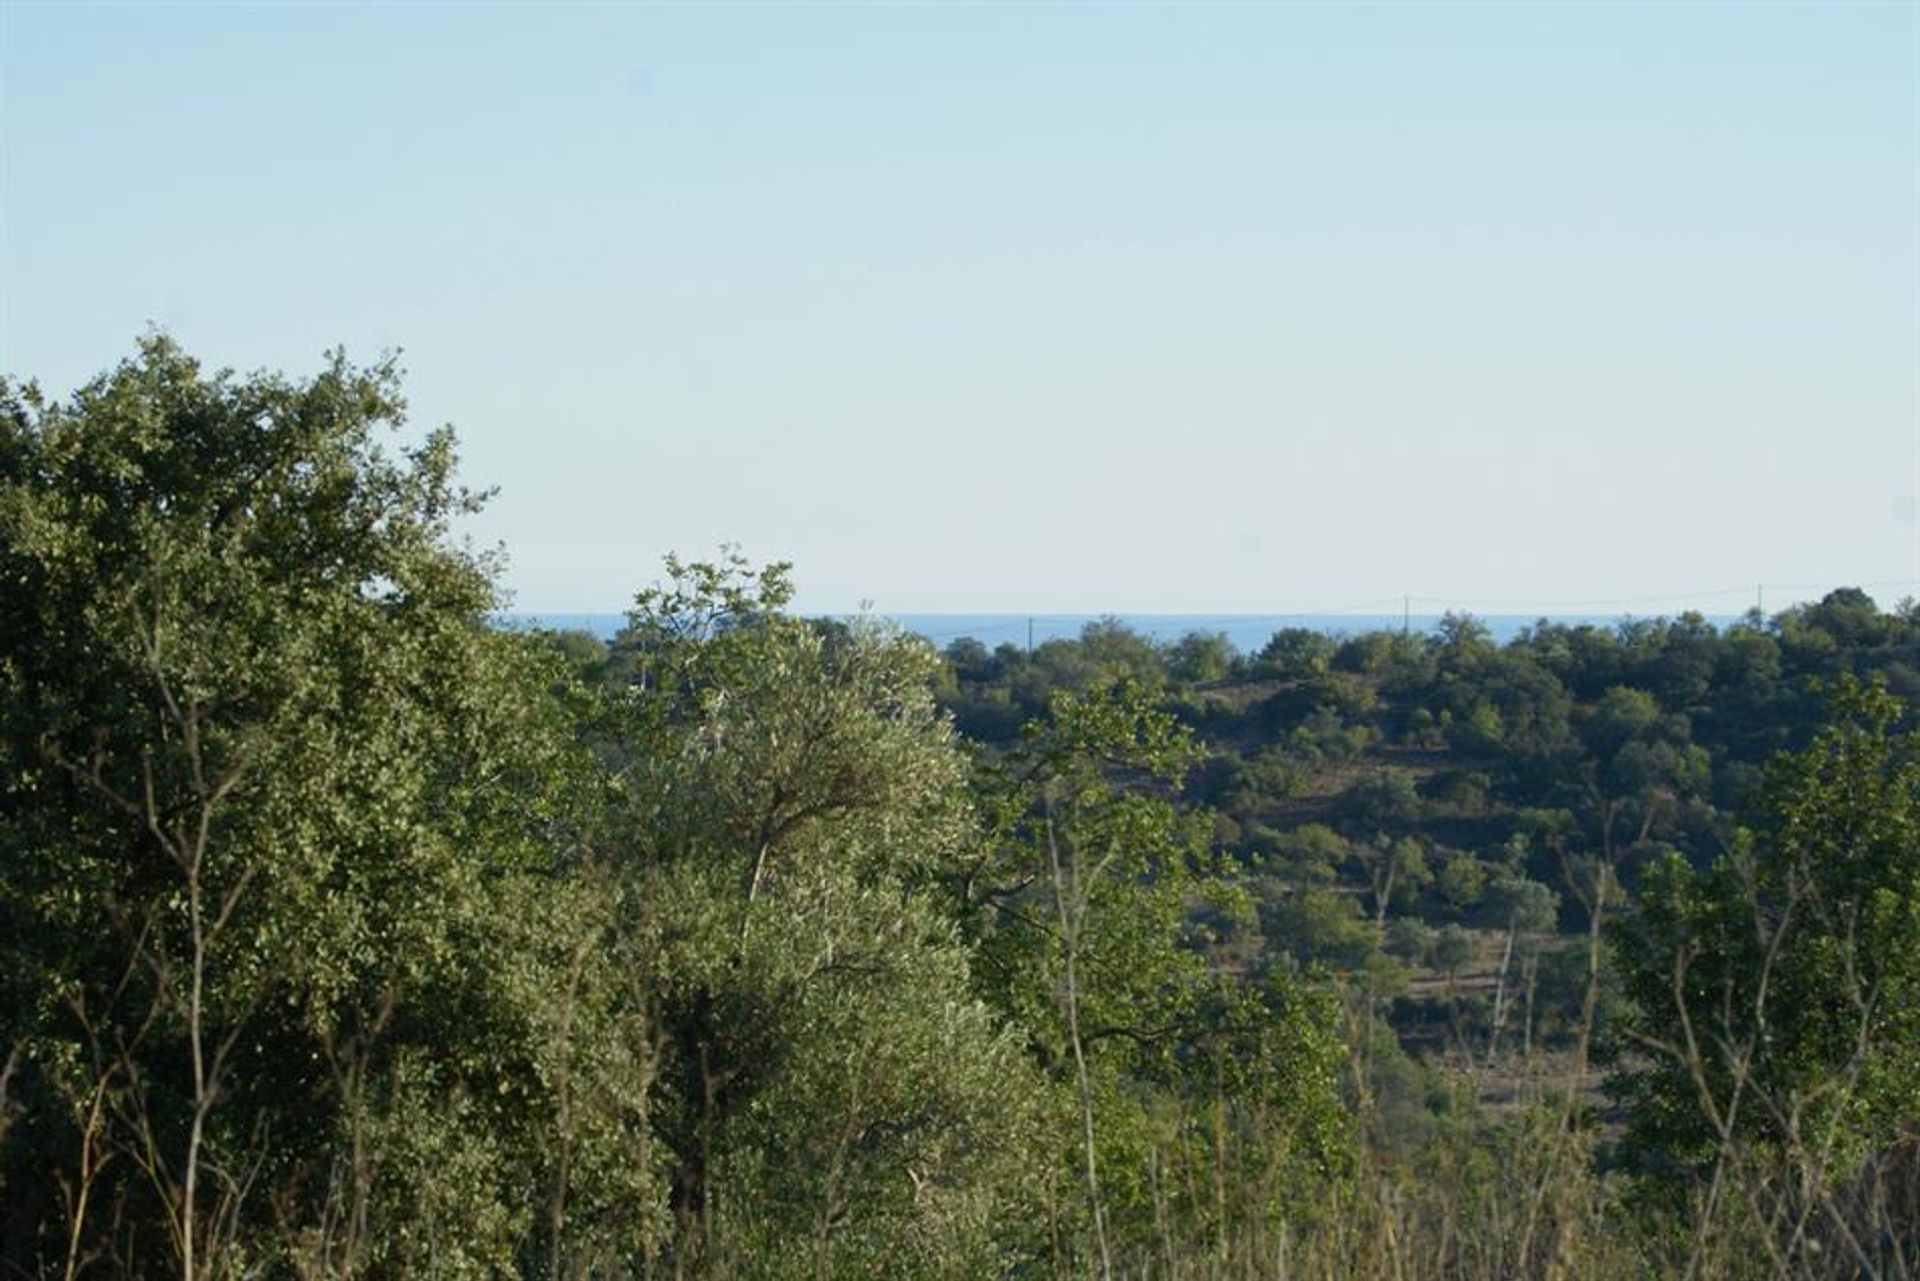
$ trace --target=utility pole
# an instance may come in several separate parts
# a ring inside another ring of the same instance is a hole
[[[1403,636],[1410,636],[1410,596],[1403,596]]]
[[[1032,654],[1034,645],[1034,628],[1032,615],[1027,617],[1027,639],[1026,648],[1027,656],[1030,658]]]

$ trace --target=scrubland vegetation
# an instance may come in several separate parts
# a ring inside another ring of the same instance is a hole
[[[452,532],[476,499],[456,486],[449,436],[402,449],[396,373],[337,360],[309,380],[211,375],[162,338],[64,403],[0,387],[0,1275],[37,1277],[416,1277],[1893,1278],[1920,1269],[1920,609],[1885,613],[1857,590],[1720,630],[1693,616],[1599,628],[1542,624],[1502,647],[1464,617],[1434,635],[1281,633],[1255,656],[1202,634],[1159,647],[1113,623],[1034,649],[931,645],[874,623],[796,618],[786,566],[670,561],[614,642],[499,627],[495,566]]]

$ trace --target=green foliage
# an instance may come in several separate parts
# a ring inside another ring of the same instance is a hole
[[[1336,653],[1335,643],[1323,633],[1305,628],[1287,628],[1276,633],[1256,657],[1256,669],[1260,674],[1286,680],[1298,680],[1322,675],[1329,670]]]
[[[591,956],[602,917],[543,891],[573,855],[589,793],[548,689],[557,674],[485,622],[494,600],[485,565],[449,545],[448,521],[474,504],[451,483],[453,448],[445,432],[394,455],[376,440],[403,412],[391,366],[359,371],[338,356],[310,382],[207,375],[164,338],[148,339],[137,356],[60,406],[11,387],[0,393],[0,867],[0,1031],[29,1113],[3,1150],[10,1261],[27,1272],[93,1257],[107,1271],[211,1277],[329,1257],[347,1271],[392,1275],[416,1270],[427,1247],[445,1275],[503,1271],[524,1239],[553,1254],[643,1243],[646,1216],[600,1221],[595,1244],[572,1232],[565,1215],[575,1148],[620,1148],[636,1161],[592,1176],[588,1201],[645,1197],[651,1178],[638,1116],[649,1065]]]
[[[1672,856],[1645,874],[1640,912],[1620,927],[1615,942],[1633,1012],[1624,1033],[1649,1059],[1617,1073],[1611,1085],[1629,1107],[1631,1148],[1642,1171],[1677,1178],[1754,1148],[1827,1181],[1840,1178],[1920,1124],[1920,738],[1894,730],[1905,709],[1883,690],[1843,677],[1832,693],[1833,723],[1803,751],[1776,761],[1763,793],[1760,822],[1739,834],[1730,852],[1701,873]]]
[[[1393,920],[1388,929],[1385,942],[1386,949],[1393,955],[1413,965],[1425,965],[1431,962],[1437,936],[1434,929],[1416,918],[1401,917]]]
[[[1485,897],[1488,882],[1495,870],[1470,853],[1456,850],[1444,852],[1432,886],[1446,914],[1457,916],[1469,913],[1480,907]]]
[[[1229,1231],[1223,1215],[1266,1222],[1339,1167],[1342,1131],[1334,1073],[1339,1054],[1332,1009],[1312,988],[1277,974],[1258,986],[1211,965],[1193,908],[1202,899],[1241,915],[1243,893],[1207,849],[1205,816],[1181,813],[1171,794],[1197,750],[1190,737],[1140,686],[1120,685],[1088,694],[1056,696],[1048,720],[1033,723],[1019,748],[985,770],[980,791],[990,819],[989,843],[956,887],[960,910],[977,947],[982,991],[1025,1036],[1035,1060],[1070,1100],[1058,1143],[1080,1169],[1078,1195],[1057,1213],[1090,1237],[1074,1250],[1102,1260],[1148,1250],[1156,1238],[1209,1239]],[[1195,1197],[1198,1179],[1219,1194]]]
[[[1473,959],[1479,948],[1472,932],[1454,924],[1450,924],[1437,931],[1429,954],[1431,962],[1436,968],[1452,976]]]
[[[782,613],[790,592],[785,565],[755,571],[735,554],[719,564],[668,562],[668,583],[640,593],[609,667],[623,682],[609,693],[602,752],[616,767],[624,868],[642,912],[642,954],[663,1051],[653,1117],[673,1191],[672,1265],[719,1275],[976,1275],[999,1257],[1002,1218],[1028,1185],[1028,1141],[1041,1093],[1016,1045],[971,994],[968,956],[929,889],[961,862],[970,838],[964,763],[931,699],[935,655],[920,642],[870,625],[819,627]]]
[[[497,628],[491,563],[456,544],[451,526],[477,502],[454,484],[450,436],[388,443],[403,417],[395,370],[333,360],[312,380],[206,374],[163,338],[62,405],[0,385],[0,1270],[13,1275],[237,1277],[1335,1276],[1888,1275],[1920,1248],[1912,1152],[1920,1123],[1920,739],[1895,730],[1920,679],[1920,608],[1883,614],[1858,590],[1718,631],[1696,615],[1602,628],[1541,623],[1504,647],[1462,615],[1433,635],[1281,633],[1251,662],[1213,633],[1162,646],[1111,618],[1035,650],[958,641],[944,656],[882,625],[793,618],[787,566],[669,561],[615,640]],[[1609,1037],[1640,1201],[1619,1200],[1585,1091],[1595,1030]],[[1827,726],[1807,680],[1838,678]],[[1728,807],[1758,796],[1756,820],[1736,831]]]
[[[1188,633],[1168,649],[1165,662],[1169,675],[1177,682],[1189,684],[1215,682],[1227,678],[1238,667],[1238,656],[1225,633],[1193,631]]]
[[[1364,917],[1355,898],[1325,888],[1305,887],[1283,889],[1271,899],[1264,914],[1263,930],[1270,943],[1301,965],[1320,965],[1336,971],[1356,971],[1364,968],[1379,946],[1380,938]]]
[[[1482,910],[1488,926],[1521,934],[1548,934],[1554,931],[1558,914],[1558,897],[1547,885],[1511,873],[1496,876],[1487,883],[1482,902]]]
[[[1403,832],[1418,823],[1423,815],[1423,803],[1411,777],[1404,771],[1388,767],[1367,775],[1354,783],[1340,798],[1339,811],[1350,831],[1358,833],[1387,832]]]

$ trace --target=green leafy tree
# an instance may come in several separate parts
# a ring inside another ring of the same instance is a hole
[[[1171,1234],[1224,1248],[1235,1204],[1248,1224],[1268,1222],[1281,1203],[1336,1166],[1339,1126],[1333,1006],[1307,987],[1277,973],[1263,985],[1214,969],[1194,920],[1196,903],[1214,903],[1219,915],[1251,915],[1252,904],[1212,858],[1206,814],[1179,810],[1171,797],[1196,750],[1189,734],[1141,687],[1122,684],[1083,695],[1057,695],[1048,718],[1029,727],[1020,750],[988,767],[980,789],[989,827],[987,844],[957,884],[957,903],[975,945],[982,991],[1025,1036],[1036,1061],[1061,1091],[1059,1138],[1078,1191],[1058,1212],[1070,1232],[1057,1267],[1084,1266],[1108,1275]]]
[[[1510,872],[1494,877],[1486,887],[1482,908],[1486,922],[1504,933],[1491,1018],[1488,1057],[1491,1062],[1497,1050],[1511,1007],[1511,984],[1516,947],[1520,947],[1521,985],[1524,994],[1523,1043],[1530,1052],[1532,1043],[1533,999],[1536,989],[1538,951],[1535,940],[1552,932],[1557,920],[1558,898],[1547,885]]]
[[[1416,917],[1397,917],[1389,923],[1386,938],[1386,950],[1410,965],[1425,965],[1428,961],[1436,942],[1436,930]]]
[[[1431,963],[1448,976],[1450,986],[1463,966],[1474,959],[1478,952],[1478,946],[1473,932],[1457,925],[1449,924],[1437,932],[1430,954]]]
[[[1003,1227],[1026,1182],[1038,1086],[1014,1042],[969,989],[968,956],[930,887],[958,863],[972,831],[962,759],[930,692],[939,659],[923,642],[868,624],[822,627],[785,613],[791,589],[784,564],[754,570],[735,553],[719,563],[668,562],[669,581],[639,594],[609,669],[621,675],[600,734],[619,792],[626,872],[641,908],[641,945],[661,1047],[655,1113],[676,1224],[666,1260],[678,1271],[731,1276],[983,1275],[1002,1266]]]
[[[1077,641],[1077,648],[1082,661],[1091,667],[1086,688],[1096,688],[1125,680],[1156,688],[1163,682],[1165,671],[1161,651],[1151,638],[1139,632],[1118,618],[1109,616],[1084,625]]]
[[[1167,671],[1174,680],[1185,683],[1205,683],[1223,680],[1234,671],[1239,658],[1226,634],[1221,632],[1190,631],[1168,649],[1166,656]]]
[[[486,565],[451,544],[447,524],[475,501],[453,485],[449,434],[391,453],[378,439],[403,416],[393,366],[357,370],[338,355],[312,380],[208,375],[164,337],[60,405],[30,388],[0,387],[0,1025],[22,1111],[1,1152],[9,1262],[18,1273],[213,1276],[328,1266],[336,1275],[477,1274],[598,1249],[637,1254],[647,1233],[646,1055],[597,955],[606,913],[550,886],[572,864],[588,789],[542,665],[521,642],[486,625],[495,601]],[[641,1210],[595,1219],[596,1200]],[[585,1223],[611,1234],[589,1247]]]
[[[1804,751],[1778,759],[1763,790],[1758,824],[1740,832],[1730,851],[1702,873],[1673,856],[1646,873],[1640,911],[1619,925],[1613,941],[1631,1007],[1625,1035],[1648,1057],[1615,1073],[1610,1086],[1628,1107],[1628,1147],[1642,1173],[1660,1180],[1693,1181],[1720,1197],[1731,1171],[1774,1170],[1796,1221],[1828,1228],[1826,1196],[1883,1153],[1920,1133],[1920,785],[1920,737],[1895,730],[1905,709],[1882,689],[1844,677],[1833,690],[1829,724]]]
[[[1428,865],[1423,845],[1411,838],[1383,839],[1373,843],[1355,846],[1355,855],[1363,867],[1373,904],[1373,912],[1376,931],[1384,932],[1389,909],[1405,911],[1421,891],[1432,883],[1433,875]]]
[[[1335,642],[1324,633],[1304,628],[1287,628],[1276,632],[1255,658],[1255,668],[1260,674],[1287,680],[1307,679],[1324,675],[1329,669],[1336,652]]]
[[[1147,787],[1118,788],[1115,770],[1164,786],[1177,783],[1196,754],[1190,736],[1138,685],[1118,685],[1083,695],[1056,694],[1047,720],[1029,725],[1022,748],[991,774],[983,797],[990,823],[988,842],[959,885],[959,909],[981,957],[985,992],[1013,1023],[1026,1028],[1042,1069],[1071,1088],[1083,1212],[1095,1261],[1104,1275],[1112,1272],[1117,1237],[1126,1230],[1111,1218],[1146,1205],[1144,1119],[1122,1099],[1121,1083],[1147,1060],[1173,1052],[1190,998],[1204,985],[1205,966],[1199,952],[1182,946],[1187,886],[1205,866],[1205,832]]]
[[[1359,778],[1338,799],[1338,810],[1349,828],[1356,833],[1401,833],[1420,822],[1425,808],[1410,774],[1395,767],[1384,767]]]

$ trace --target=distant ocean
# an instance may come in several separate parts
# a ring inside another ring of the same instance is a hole
[[[972,638],[987,646],[1041,644],[1049,640],[1077,638],[1087,624],[1112,617],[1155,641],[1172,642],[1192,632],[1221,633],[1241,652],[1258,652],[1279,629],[1302,628],[1338,637],[1405,628],[1424,634],[1436,633],[1444,616],[1429,614],[1257,614],[1098,614],[918,613],[878,616],[925,637],[941,649],[959,639]],[[613,613],[509,614],[508,621],[512,626],[585,631],[608,640],[624,625],[625,615]],[[1590,624],[1609,629],[1628,619],[1617,615],[1475,615],[1495,640],[1503,644],[1542,619],[1566,625]],[[1720,628],[1737,620],[1737,616],[1710,616],[1708,621]]]

